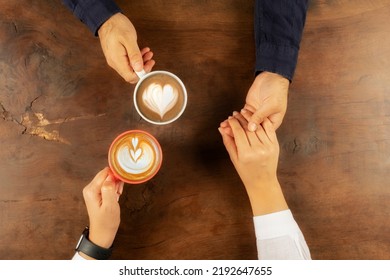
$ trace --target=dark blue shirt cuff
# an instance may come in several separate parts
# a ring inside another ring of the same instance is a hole
[[[263,42],[256,48],[256,61],[255,70],[256,74],[265,71],[275,73],[281,75],[286,78],[291,82],[294,74],[297,62],[298,54],[299,49],[291,46],[280,46],[265,42]]]
[[[62,0],[67,7],[72,10],[73,14],[83,22],[91,31],[97,37],[97,32],[101,25],[106,21],[113,15],[121,11],[114,1],[108,0]]]

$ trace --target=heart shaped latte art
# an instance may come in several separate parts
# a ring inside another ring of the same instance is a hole
[[[117,153],[116,158],[117,156],[117,161],[121,168],[128,173],[133,174],[140,174],[145,172],[149,170],[153,166],[154,162],[154,155],[153,148],[148,144],[144,142],[139,143],[138,138],[134,137],[131,142],[131,146],[129,145],[124,145],[120,147]]]
[[[163,87],[161,84],[151,83],[144,91],[142,97],[144,104],[151,110],[156,113],[160,115],[161,118],[170,110],[175,106],[178,100],[179,95],[178,90],[173,87],[169,84],[165,84]]]

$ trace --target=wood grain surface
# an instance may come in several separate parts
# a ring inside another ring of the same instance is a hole
[[[188,106],[183,116],[171,125],[157,126],[146,123],[137,114],[131,100],[134,86],[126,83],[106,64],[98,39],[58,1],[46,0],[0,1],[0,259],[69,259],[88,219],[81,190],[107,162],[108,146],[117,135],[129,129],[142,129],[152,133],[160,142],[165,156],[161,171],[149,182],[136,186],[126,185],[121,200],[121,223],[115,243],[114,259],[257,259],[257,253],[251,211],[247,196],[223,146],[217,127],[233,111],[241,108],[253,79],[254,56],[253,23],[253,1],[224,0],[212,1],[123,1],[116,1],[137,28],[140,47],[149,46],[155,54],[156,70],[168,70],[178,75],[186,84],[189,96]],[[390,47],[390,0],[366,1],[328,1],[312,0],[310,4],[295,77],[290,89],[288,110],[278,135],[281,148],[279,178],[289,205],[304,234],[314,259],[390,259]]]

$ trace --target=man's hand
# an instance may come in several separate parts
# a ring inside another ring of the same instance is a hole
[[[247,94],[246,101],[242,115],[247,119],[249,131],[255,131],[263,121],[267,118],[270,120],[273,125],[275,130],[281,125],[287,109],[287,101],[289,85],[289,80],[280,75],[268,72],[261,72],[255,79]],[[251,114],[247,114],[249,110]]]
[[[275,130],[280,127],[287,109],[287,101],[289,84],[289,80],[280,75],[268,72],[262,72],[256,77],[247,94],[245,106],[241,111],[241,113],[248,122],[248,130],[254,132],[267,117],[273,125]],[[234,136],[228,122],[225,120],[220,126],[224,132],[231,136]]]
[[[136,83],[139,79],[134,71],[140,72],[142,69],[146,72],[150,72],[155,64],[155,60],[152,60],[153,54],[149,48],[145,48],[140,51],[137,41],[137,36],[136,31],[133,25],[127,17],[121,13],[117,13],[111,17],[99,28],[98,33],[100,40],[102,49],[107,61],[108,65],[114,69],[123,79],[130,83]]]

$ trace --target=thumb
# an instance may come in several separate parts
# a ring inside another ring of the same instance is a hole
[[[117,189],[116,186],[115,180],[111,174],[109,174],[103,184],[101,190],[102,199],[102,203],[103,205],[106,204],[117,203],[118,195],[116,189]]]
[[[130,66],[134,69],[133,70],[138,72],[143,70],[143,59],[139,48],[136,41],[131,41],[133,42],[126,42],[124,46],[126,50],[130,62]]]
[[[269,103],[265,103],[267,104],[263,104],[250,118],[248,124],[248,130],[253,132],[257,130],[258,126],[268,117],[274,113],[274,108]]]

